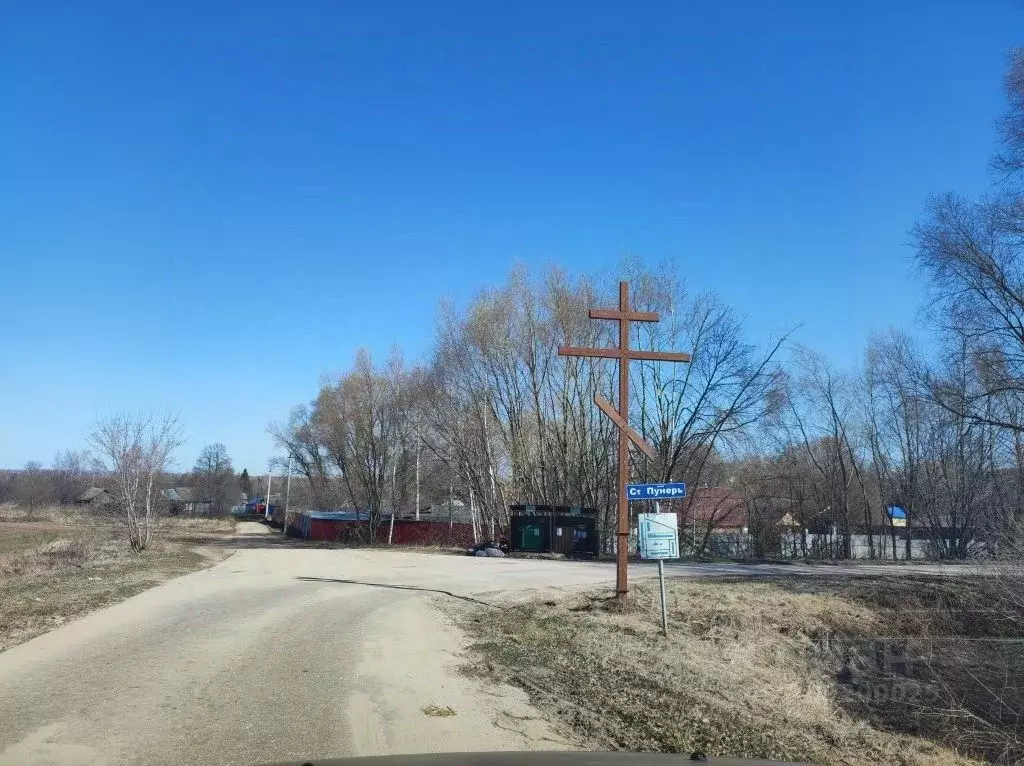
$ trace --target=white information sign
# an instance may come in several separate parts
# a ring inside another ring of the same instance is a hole
[[[674,559],[679,558],[678,523],[678,516],[674,513],[638,513],[640,557],[644,559]]]

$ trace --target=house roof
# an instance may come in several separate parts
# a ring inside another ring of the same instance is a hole
[[[104,490],[106,489],[95,487],[90,487],[77,497],[75,499],[76,502],[90,502],[108,491]]]
[[[725,528],[744,527],[748,525],[748,516],[745,499],[724,486],[723,487],[700,488],[679,503],[680,522],[685,523],[695,517],[698,521],[711,522],[715,528]]]
[[[784,527],[800,527],[800,523],[795,518],[791,512],[787,511],[782,515],[777,523],[777,526]]]
[[[335,511],[308,511],[303,513],[311,519],[320,520],[343,521],[365,521],[368,517],[368,512],[364,511],[361,513],[354,509],[353,510]]]
[[[906,519],[906,511],[902,508],[898,506],[888,506],[887,510],[891,518],[896,519]]]
[[[166,497],[173,502],[191,503],[192,502],[210,502],[198,495],[193,487],[175,487],[165,490]]]

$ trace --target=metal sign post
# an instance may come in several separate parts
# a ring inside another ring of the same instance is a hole
[[[618,598],[624,598],[628,592],[627,576],[629,521],[627,489],[628,477],[628,446],[630,441],[653,460],[657,459],[657,452],[638,434],[629,425],[629,360],[689,362],[691,357],[686,353],[631,350],[629,346],[630,322],[658,322],[660,316],[654,312],[636,312],[629,308],[629,284],[623,280],[619,284],[619,310],[593,309],[589,311],[589,318],[617,321],[619,325],[619,348],[579,348],[564,346],[558,349],[558,355],[568,356],[617,359],[619,364],[619,393],[618,410],[613,409],[610,403],[598,394],[594,396],[595,403],[618,427],[618,463],[617,544],[616,548],[617,558],[616,587]]]
[[[658,564],[659,580],[662,629],[663,635],[667,638],[668,632],[666,595],[664,573],[664,559],[658,558]],[[655,513],[660,515],[660,503],[655,500]],[[685,494],[685,484],[683,490]]]
[[[679,558],[678,518],[675,513],[660,513],[660,503],[655,502],[655,513],[639,513],[639,533],[641,557],[645,559],[657,559],[659,575],[662,624],[663,634],[667,636],[667,610],[664,573],[664,560]]]
[[[662,631],[664,636],[668,636],[666,595],[664,573],[664,560],[658,558],[658,565],[660,589],[660,596],[662,623]]]

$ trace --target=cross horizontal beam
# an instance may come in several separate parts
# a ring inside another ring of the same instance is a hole
[[[647,322],[656,322],[660,321],[658,312],[645,312],[623,311],[612,309],[591,309],[589,312],[589,318],[594,319],[620,320],[625,319],[632,321]]]
[[[558,348],[558,355],[563,356],[590,357],[636,360],[686,362],[690,362],[692,357],[688,354],[677,352],[665,352],[634,350],[630,349],[624,350],[609,348],[580,348],[563,346]]]
[[[639,449],[652,460],[658,460],[658,455],[654,448],[633,429],[629,426],[628,422],[614,409],[610,403],[599,394],[594,394],[594,403],[622,430],[625,432],[630,441]]]
[[[666,361],[677,362],[691,362],[691,354],[679,352],[666,352],[652,351],[630,350],[628,354],[629,359],[634,360]]]

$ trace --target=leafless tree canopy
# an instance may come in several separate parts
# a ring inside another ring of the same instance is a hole
[[[40,463],[36,461],[28,461],[18,475],[14,484],[15,490],[14,494],[19,504],[25,507],[30,514],[35,510],[50,503],[54,502],[54,498],[51,483]]]
[[[926,217],[914,229],[917,263],[932,285],[931,317],[946,338],[949,354],[964,354],[974,368],[965,385],[947,385],[941,377],[931,380],[932,394],[939,404],[956,413],[1012,430],[1024,430],[1021,414],[1024,403],[1024,183],[1024,52],[1014,52],[1006,82],[1010,108],[999,127],[1004,146],[995,159],[996,180],[989,194],[970,200],[951,192],[934,197],[928,204]]]
[[[1002,151],[995,157],[994,166],[999,180],[1019,183],[1020,178],[1019,174],[1024,171],[1024,49],[1017,49],[1011,53],[1009,66],[1005,81],[1005,88],[1009,104],[1007,112],[999,126],[999,131],[1003,146]]]
[[[196,500],[211,503],[213,513],[220,514],[226,513],[232,504],[232,500],[238,497],[238,486],[230,458],[224,445],[218,442],[204,447],[200,453],[193,468],[194,494]]]
[[[173,453],[183,442],[183,430],[178,416],[169,414],[157,415],[149,413],[115,413],[97,421],[90,435],[89,442],[98,468],[107,477],[113,499],[113,513],[125,532],[130,545],[134,551],[143,551],[150,544],[158,490],[157,481],[169,466]]]
[[[56,502],[61,505],[66,505],[71,503],[89,486],[91,458],[87,451],[67,449],[57,454],[53,461],[53,487]]]
[[[523,503],[585,506],[600,509],[605,532],[612,528],[615,497],[615,427],[592,405],[595,392],[614,399],[616,372],[613,365],[556,355],[558,345],[612,345],[611,328],[586,317],[589,308],[614,304],[613,281],[589,277],[574,278],[555,268],[537,279],[518,267],[502,287],[481,291],[462,312],[449,304],[441,307],[433,356],[424,367],[407,367],[396,352],[380,369],[361,351],[351,371],[326,386],[309,406],[297,408],[289,422],[272,426],[272,432],[319,493],[321,502],[334,502],[340,489],[346,501],[367,510],[373,525],[383,509],[441,502],[455,496],[469,507],[481,534],[507,527],[509,505]],[[738,316],[711,294],[690,294],[672,266],[650,272],[631,262],[625,272],[636,287],[637,307],[662,312],[663,322],[655,331],[636,325],[633,343],[640,348],[675,348],[693,353],[693,366],[646,363],[638,370],[633,395],[634,426],[659,448],[660,461],[637,460],[632,466],[634,476],[707,483],[715,479],[712,466],[740,448],[768,409],[778,377],[773,360],[781,340],[760,349],[746,339]]]

